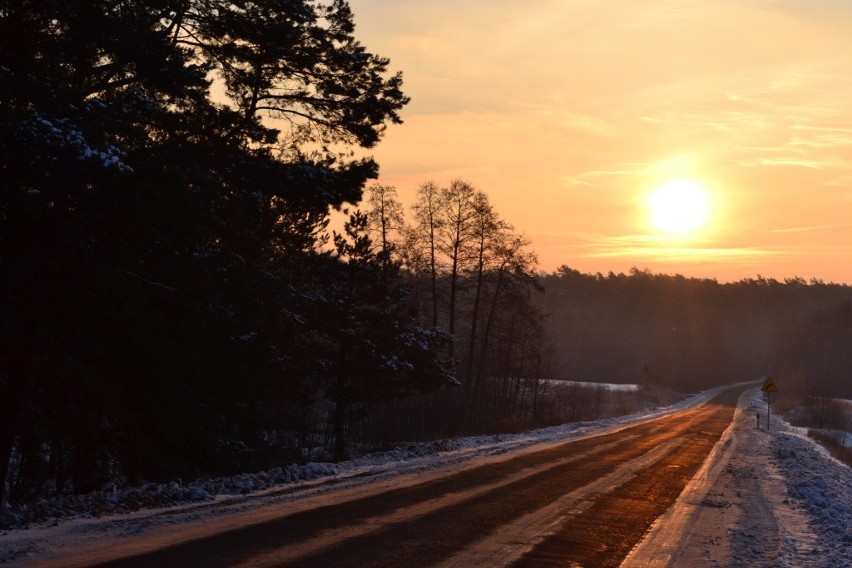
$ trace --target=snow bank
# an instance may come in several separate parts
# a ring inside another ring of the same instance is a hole
[[[403,444],[389,451],[370,454],[342,463],[312,463],[274,468],[260,473],[246,473],[231,477],[204,478],[188,483],[178,480],[167,483],[149,483],[139,487],[119,488],[110,483],[99,491],[79,496],[64,496],[40,500],[27,505],[10,506],[7,502],[0,506],[0,529],[7,530],[24,528],[33,524],[78,517],[95,517],[209,501],[218,497],[243,496],[278,489],[290,485],[337,477],[351,478],[360,476],[393,475],[419,470],[434,469],[461,462],[480,456],[495,455],[537,444],[564,440],[661,416],[706,401],[718,392],[718,388],[694,395],[672,405],[625,416],[581,423],[572,423],[523,433],[482,436]]]
[[[552,380],[544,380],[544,382],[564,386],[576,386],[584,388],[603,388],[606,390],[613,391],[636,392],[641,388],[639,384],[629,383],[611,383],[595,382],[564,380]]]
[[[33,523],[78,516],[97,517],[108,514],[124,513],[145,509],[165,507],[174,505],[213,500],[215,495],[245,495],[292,483],[336,475],[338,471],[336,464],[309,463],[305,465],[291,465],[257,473],[246,473],[231,477],[203,478],[187,484],[178,480],[167,483],[148,483],[138,487],[127,487],[119,489],[115,484],[107,484],[102,490],[79,496],[61,496],[50,499],[40,499],[28,505],[11,506],[7,503],[0,505],[0,529],[24,528]]]
[[[852,469],[833,457],[819,444],[807,436],[804,429],[793,427],[780,418],[773,424],[772,445],[775,461],[782,473],[790,497],[795,500],[795,504],[807,513],[810,529],[817,535],[819,543],[813,554],[818,555],[822,566],[841,566],[852,567]]]
[[[234,511],[252,511],[264,503],[277,503],[291,491],[326,492],[332,500],[338,489],[356,487],[406,474],[473,465],[508,451],[530,451],[544,445],[612,431],[700,404],[712,398],[720,388],[697,394],[668,407],[618,418],[561,426],[512,435],[484,436],[401,445],[391,451],[372,454],[338,464],[313,463],[301,466],[293,465],[263,472],[224,478],[204,479],[189,483],[149,484],[136,488],[105,487],[101,492],[81,497],[40,502],[22,511],[7,507],[1,513],[8,530],[0,533],[0,563],[17,563],[63,553],[94,537],[100,543],[176,522],[197,522]],[[770,436],[770,453],[779,482],[788,492],[777,500],[803,514],[815,539],[799,538],[801,531],[785,530],[779,566],[852,566],[852,476],[850,468],[832,457],[799,429],[791,427],[775,416]],[[737,450],[746,467],[757,455],[741,444]],[[157,510],[168,506],[169,515],[182,510],[187,514],[163,518]],[[754,406],[761,406],[760,392],[752,395]],[[755,550],[752,558],[759,564],[760,552]],[[115,522],[133,518],[132,525]],[[776,517],[776,513],[764,509],[764,513]],[[30,530],[19,530],[35,524]],[[143,509],[133,514],[124,512]]]

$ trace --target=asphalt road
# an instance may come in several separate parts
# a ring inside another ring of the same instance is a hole
[[[641,539],[653,521],[671,505],[731,422],[740,389],[725,391],[706,405],[603,435],[567,442],[539,451],[516,455],[488,464],[360,498],[334,503],[324,502],[316,507],[142,554],[99,564],[112,567],[263,566],[312,567],[525,566],[617,566]]]

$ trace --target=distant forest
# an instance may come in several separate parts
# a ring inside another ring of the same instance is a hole
[[[852,287],[796,277],[780,281],[759,276],[730,283],[672,275],[656,274],[633,268],[629,274],[583,274],[564,265],[554,273],[542,276],[540,282],[546,292],[536,297],[536,304],[548,317],[548,330],[559,352],[559,367],[569,378],[662,385],[679,390],[693,390],[770,375],[785,387],[852,399]]]
[[[369,183],[378,176],[378,164],[366,155],[407,103],[401,76],[357,41],[348,3],[109,0],[78,3],[48,0],[41,2],[0,2],[0,501],[25,502],[44,496],[91,491],[108,482],[134,483],[223,474],[311,460],[335,460],[402,440],[512,430],[584,418],[579,407],[600,411],[599,394],[558,386],[552,379],[640,383],[647,389],[690,390],[770,373],[827,394],[849,396],[850,289],[844,285],[758,279],[729,284],[635,271],[628,275],[585,275],[565,267],[552,274],[539,274],[530,244],[491,205],[485,192],[462,180],[422,183],[413,204],[401,204],[394,187]],[[346,219],[342,229],[329,229],[333,211]]]

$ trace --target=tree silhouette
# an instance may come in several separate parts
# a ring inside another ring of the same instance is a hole
[[[96,2],[39,2],[7,2],[0,5],[0,319],[0,497],[13,485],[20,499],[54,490],[85,491],[114,476],[145,479],[228,470],[244,465],[223,459],[218,448],[235,446],[233,438],[258,445],[285,426],[282,409],[298,408],[305,393],[298,378],[307,364],[299,359],[306,316],[298,311],[316,308],[306,295],[314,286],[312,270],[328,261],[319,251],[329,208],[360,200],[365,181],[376,176],[377,164],[370,158],[354,158],[353,148],[374,146],[408,100],[401,91],[401,75],[388,73],[388,60],[368,52],[356,39],[348,3],[264,0],[253,2],[108,0]],[[8,468],[13,446],[20,457],[13,481]]]

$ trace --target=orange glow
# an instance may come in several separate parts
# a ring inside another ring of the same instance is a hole
[[[404,124],[392,127],[373,153],[381,166],[381,182],[396,185],[403,201],[410,204],[419,183],[462,178],[488,193],[495,210],[530,238],[545,271],[566,264],[583,272],[626,272],[632,267],[729,281],[757,275],[779,278],[797,276],[852,283],[852,41],[852,3],[823,0],[804,2],[621,0],[544,0],[534,3],[480,0],[388,3],[381,0],[351,0],[359,37],[368,48],[391,59],[391,68],[402,71],[412,103],[403,111]],[[675,244],[679,233],[661,234],[661,226],[648,228],[646,198],[652,189],[672,179],[691,179],[703,185],[709,199],[708,223]]]

